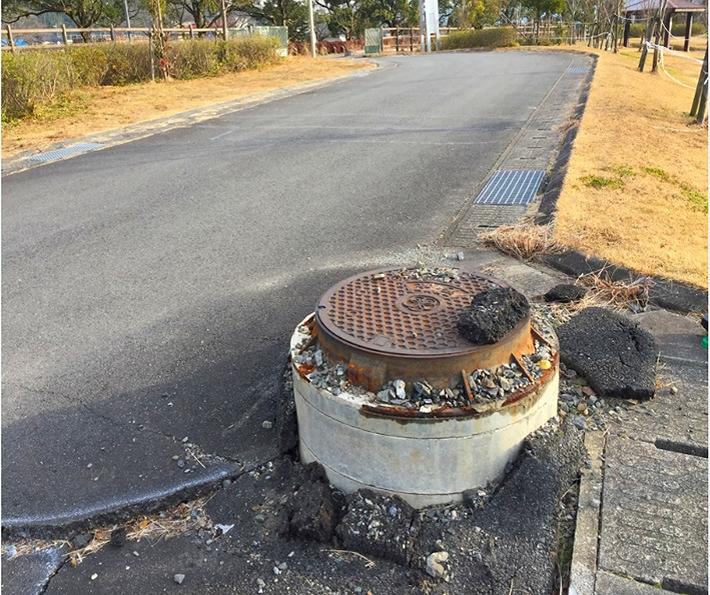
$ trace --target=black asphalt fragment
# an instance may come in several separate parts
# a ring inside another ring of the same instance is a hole
[[[587,293],[587,289],[578,285],[567,283],[563,283],[553,286],[544,296],[545,300],[548,302],[568,303],[580,300],[585,297]]]
[[[494,344],[504,337],[524,318],[530,314],[530,306],[526,297],[512,288],[497,288],[479,293],[473,298],[469,307],[460,315],[457,325],[460,334],[469,341],[476,345]]]
[[[561,358],[564,364],[586,378],[589,384],[599,396],[646,400],[652,398],[655,392],[656,364],[659,351],[653,336],[627,317],[609,310],[595,307],[586,309],[575,316],[557,330],[560,346]]]

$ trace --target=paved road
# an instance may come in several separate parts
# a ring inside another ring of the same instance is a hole
[[[229,464],[185,473],[171,457],[183,453],[182,438],[230,461],[253,463],[274,456],[274,431],[262,428],[262,420],[273,418],[273,399],[290,330],[311,309],[320,293],[337,279],[362,268],[415,258],[416,244],[432,245],[571,61],[568,56],[511,52],[449,54],[384,60],[381,71],[188,127],[3,178],[3,434],[3,523],[78,516],[138,498],[169,493],[189,481],[198,482],[229,471]]]

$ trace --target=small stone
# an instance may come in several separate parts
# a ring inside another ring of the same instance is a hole
[[[185,575],[183,574],[175,574],[173,577],[174,582],[180,585],[182,584],[185,578]]]
[[[463,261],[465,257],[464,253],[462,252],[458,252],[456,255],[456,259],[459,261]]]
[[[120,527],[115,529],[111,532],[110,539],[110,544],[115,547],[121,547],[125,544],[127,536],[127,532],[125,528]]]
[[[586,413],[587,411],[587,406],[585,403],[581,402],[577,405],[577,411],[582,414]]]
[[[263,588],[266,586],[266,582],[262,579],[261,578],[257,578],[256,581],[257,585],[261,588]]]
[[[678,388],[675,386],[671,386],[669,390],[670,394],[672,394],[674,395],[678,393]]]
[[[90,578],[92,581],[97,579],[98,578],[98,574],[94,573],[95,574],[92,574]]]
[[[273,427],[273,423],[272,422],[268,420],[264,420],[262,423],[262,428],[266,429],[270,429]]]
[[[324,362],[323,355],[322,351],[318,350],[314,353],[314,361],[316,366],[318,367],[322,366]]]
[[[280,562],[282,563],[278,564],[278,568],[282,571],[288,570],[287,569],[288,567],[286,562]]]
[[[132,555],[136,557],[139,557],[140,556],[139,552],[134,550],[133,552],[132,550]]]
[[[225,488],[229,487],[231,484],[232,483],[230,479],[227,478],[222,481],[222,487]]]
[[[392,385],[395,391],[396,397],[399,399],[406,399],[407,395],[406,394],[406,383],[402,380],[398,379],[392,381]]]
[[[258,514],[254,516],[255,521],[262,523],[265,522],[266,519],[264,515],[260,514]]]
[[[449,556],[448,552],[444,551],[437,551],[439,552],[434,552],[427,557],[426,562],[426,573],[435,578],[440,578],[444,577],[446,571],[442,563],[447,561]]]
[[[75,549],[81,549],[87,546],[91,542],[92,538],[91,533],[83,533],[76,536],[71,540],[72,544]]]
[[[178,459],[177,462],[177,466],[180,468],[184,468],[185,464],[185,461],[182,459]]]
[[[586,426],[586,422],[584,418],[580,416],[576,416],[574,419],[574,425],[580,430],[585,430]]]
[[[272,570],[275,575],[279,575],[283,572],[276,566],[274,566]]]

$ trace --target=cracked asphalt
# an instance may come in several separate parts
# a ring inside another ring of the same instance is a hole
[[[276,455],[275,432],[261,426],[274,415],[273,402],[290,333],[329,285],[351,273],[376,266],[414,262],[420,255],[416,245],[432,246],[571,61],[568,55],[518,52],[480,52],[385,59],[382,64],[397,66],[186,127],[3,178],[2,232],[3,382],[2,451],[4,480],[2,493],[3,527],[21,528],[64,524],[215,481]],[[204,467],[192,461],[180,468],[172,457],[185,457],[185,444],[193,444],[214,457]]]

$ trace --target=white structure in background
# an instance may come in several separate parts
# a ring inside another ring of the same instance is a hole
[[[439,13],[438,0],[419,0],[420,29],[421,39],[421,46],[423,51],[427,52],[431,52],[431,40],[433,34],[438,44],[439,36]]]

